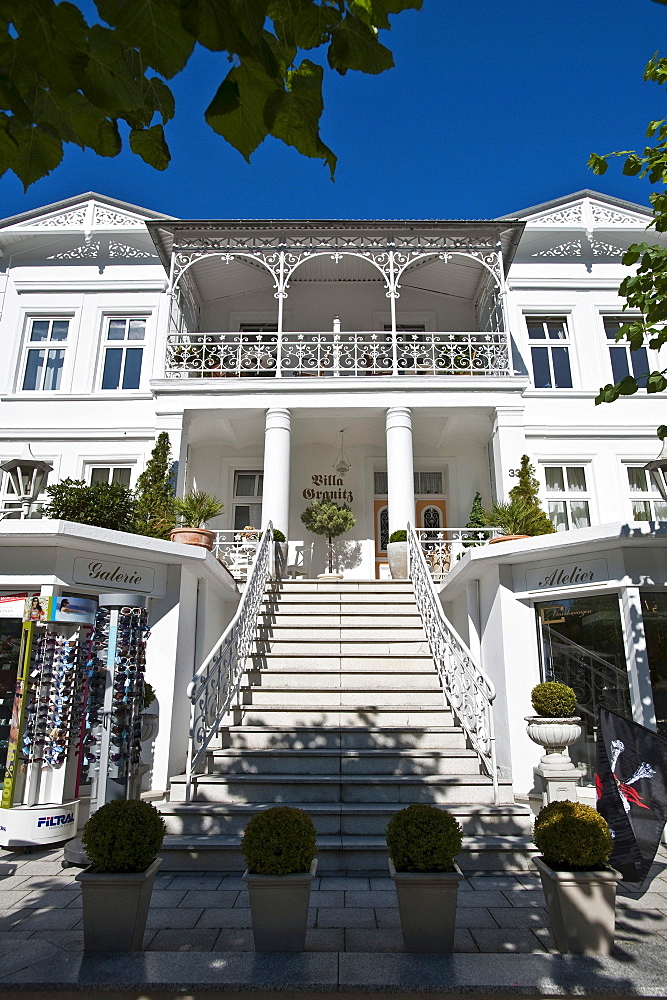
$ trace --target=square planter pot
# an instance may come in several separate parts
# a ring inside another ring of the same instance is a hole
[[[279,876],[244,873],[243,880],[248,884],[255,951],[260,952],[299,952],[304,951],[311,887],[317,868],[317,859],[314,859],[308,872]]]
[[[404,542],[389,542],[387,545],[387,555],[391,578],[405,580],[409,578],[408,565],[408,544],[405,540]]]
[[[89,870],[79,873],[76,877],[82,888],[84,943],[84,952],[141,951],[147,917],[155,876],[161,864],[161,859],[155,859],[143,873],[99,873]]]
[[[397,872],[389,859],[389,870],[396,888],[405,951],[416,953],[449,953],[453,952],[459,882],[464,877],[456,864],[454,872]]]
[[[563,954],[608,955],[613,948],[615,924],[615,899],[617,884],[622,875],[613,870],[574,872],[553,871],[539,856],[532,860],[539,871],[549,913],[552,934],[556,948]]]

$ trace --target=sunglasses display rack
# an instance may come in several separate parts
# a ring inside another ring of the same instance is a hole
[[[146,640],[149,636],[144,598],[135,594],[101,595],[92,636],[92,660],[89,684],[91,688],[87,711],[84,741],[84,766],[94,785],[91,804],[92,811],[111,799],[127,797],[129,779],[140,764]],[[102,680],[104,676],[104,686],[102,703]]]

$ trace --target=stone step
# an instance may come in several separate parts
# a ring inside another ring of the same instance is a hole
[[[291,687],[268,687],[261,686],[241,687],[240,693],[243,705],[261,708],[265,706],[286,706],[296,712],[310,707],[315,696],[318,704],[330,709],[338,707],[355,708],[360,705],[379,707],[383,708],[389,706],[404,707],[411,706],[430,707],[434,710],[444,706],[444,696],[434,674],[434,684],[407,689],[404,685],[396,689],[376,689],[369,691],[368,687],[360,688],[319,687],[311,691],[298,689]]]
[[[412,706],[403,707],[366,705],[349,708],[326,706],[320,704],[294,708],[291,704],[274,704],[267,705],[242,705],[234,709],[221,722],[221,726],[239,726],[245,723],[252,726],[303,727],[315,726],[328,727],[356,727],[372,726],[381,728],[403,726],[407,729],[415,728],[422,731],[431,726],[441,727],[454,724],[451,712],[444,708],[438,711],[431,708]]]
[[[297,580],[293,581],[283,580],[275,585],[270,585],[267,595],[272,596],[299,593],[307,594],[311,597],[319,593],[338,594],[345,596],[355,593],[391,594],[404,593],[414,594],[414,588],[410,581],[349,580],[339,581]]]
[[[336,639],[332,640],[322,637],[316,641],[291,639],[274,637],[257,641],[255,655],[272,653],[282,656],[291,655],[330,656],[341,655],[346,656],[369,655],[378,656],[429,655],[428,643],[424,637],[419,640],[382,639],[353,641]]]
[[[301,669],[329,671],[340,670],[351,672],[381,671],[388,672],[430,672],[435,670],[431,655],[417,654],[387,657],[370,654],[357,654],[353,656],[327,655],[315,655],[308,653],[282,655],[278,652],[254,653],[251,658],[256,669],[271,671]]]
[[[370,750],[274,749],[269,753],[263,750],[231,749],[213,750],[208,757],[207,773],[220,775],[222,781],[227,774],[254,774],[258,775],[307,773],[311,775],[327,775],[333,777],[385,775],[436,775],[480,773],[479,757],[474,750],[465,748],[443,751],[374,749]]]
[[[198,802],[188,804],[177,802],[163,802],[155,804],[165,820],[168,835],[206,834],[211,836],[224,835],[241,836],[249,819],[258,811],[263,811],[271,807],[273,803],[247,803],[222,805]],[[309,813],[319,835],[384,836],[388,820],[405,805],[401,803],[293,803]],[[466,835],[529,836],[533,817],[525,806],[514,805],[450,804],[437,806],[456,817]]]
[[[277,750],[282,749],[354,749],[359,750],[368,749],[407,750],[414,749],[432,751],[466,748],[466,737],[458,726],[433,726],[426,729],[386,728],[367,727],[363,728],[308,727],[288,728],[247,725],[222,729],[218,741],[212,741],[211,749]]]
[[[476,802],[488,804],[493,803],[493,791],[491,779],[481,774],[435,775],[348,775],[335,777],[309,774],[251,775],[218,775],[200,774],[193,777],[192,792],[194,800],[202,802],[233,803],[270,802],[276,804],[340,802],[399,802],[407,805],[412,802],[447,803],[465,803]],[[170,801],[185,801],[185,775],[171,778]]]
[[[301,663],[301,670],[298,666],[288,670],[254,669],[246,673],[242,688],[248,691],[289,688],[305,691],[317,692],[328,689],[339,689],[351,691],[364,691],[368,693],[385,690],[408,690],[419,688],[426,690],[441,690],[438,676],[433,667],[428,671],[365,671],[360,675],[360,671],[329,671],[305,669]]]
[[[282,617],[288,615],[307,615],[319,620],[319,616],[332,615],[343,615],[352,619],[376,614],[384,618],[394,615],[416,617],[420,618],[413,595],[399,595],[411,599],[400,602],[394,599],[391,603],[370,601],[350,602],[334,602],[330,601],[312,602],[297,601],[290,598],[283,598],[279,601],[265,603],[260,615],[278,615]]]
[[[416,612],[412,614],[386,614],[385,612],[374,614],[368,612],[352,614],[328,611],[322,614],[309,612],[297,613],[287,612],[281,609],[279,613],[266,612],[259,615],[258,628],[260,633],[267,629],[323,629],[335,631],[349,629],[362,629],[371,630],[371,634],[376,630],[418,629],[423,633],[420,615]]]
[[[321,627],[308,625],[303,627],[283,626],[280,620],[269,628],[259,625],[256,634],[258,643],[288,640],[299,640],[306,643],[317,643],[328,646],[341,641],[350,643],[375,643],[425,641],[425,634],[422,627],[394,627],[375,623],[377,627],[361,626],[333,626]]]

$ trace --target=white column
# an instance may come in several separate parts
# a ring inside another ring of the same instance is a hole
[[[276,529],[281,530],[287,537],[289,530],[290,451],[290,410],[276,407],[268,409],[266,414],[263,480],[262,530],[271,521]]]
[[[495,411],[491,445],[491,455],[493,472],[492,491],[494,500],[507,500],[510,491],[517,481],[514,476],[510,476],[510,472],[519,469],[522,455],[526,453],[526,444],[524,422],[524,406],[498,406]]]
[[[397,530],[405,529],[410,521],[414,526],[415,514],[412,428],[410,408],[405,407],[392,407],[387,411],[386,422],[386,436],[389,530],[390,534]]]

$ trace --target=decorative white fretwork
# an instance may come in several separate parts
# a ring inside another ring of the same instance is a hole
[[[91,241],[82,244],[69,250],[54,254],[46,258],[49,260],[69,260],[92,259],[98,259],[100,255],[100,241]]]
[[[86,206],[34,221],[29,221],[23,224],[21,228],[47,228],[70,227],[82,227],[85,221],[86,215]]]
[[[156,258],[156,254],[125,244],[120,243],[110,240],[109,243],[109,257],[113,258],[122,257],[135,259],[140,258]]]
[[[554,212],[529,220],[530,225],[550,226],[567,225],[581,225],[583,222],[583,210],[581,204],[577,204],[556,212]]]
[[[549,248],[538,251],[531,256],[540,258],[547,257],[569,257],[582,255],[582,242],[579,238]]]
[[[96,203],[94,211],[93,223],[95,227],[104,228],[114,227],[133,228],[144,229],[144,220],[110,208]]]
[[[602,225],[616,224],[638,226],[644,227],[647,221],[636,215],[634,215],[591,201],[590,206],[591,215],[594,223]]]
[[[591,239],[590,243],[593,255],[596,256],[602,256],[618,258],[623,255],[624,250],[621,248],[602,241]]]

